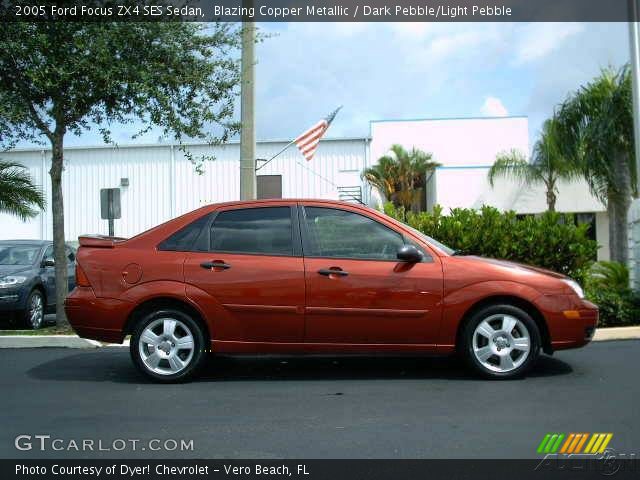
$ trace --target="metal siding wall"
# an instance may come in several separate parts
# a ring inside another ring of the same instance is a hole
[[[16,217],[6,214],[0,213],[0,238],[7,239],[28,239],[32,238],[39,239],[42,234],[41,230],[46,218],[45,212],[41,212],[36,217],[25,222]],[[0,159],[4,161],[11,161],[20,163],[28,169],[33,181],[36,185],[44,187],[43,190],[46,193],[48,187],[49,177],[46,171],[43,177],[42,160],[42,154],[40,150],[32,150],[34,151],[5,153],[0,153]],[[46,204],[50,203],[49,197]]]
[[[119,187],[121,177],[129,178],[130,187],[121,187],[122,219],[115,221],[115,234],[127,238],[176,216],[207,204],[239,199],[239,144],[212,147],[205,145],[189,145],[188,150],[196,158],[205,154],[216,158],[212,161],[205,161],[203,175],[196,174],[194,167],[177,146],[173,148],[174,161],[171,160],[171,145],[160,145],[83,148],[70,148],[65,150],[65,168],[63,176],[63,188],[65,215],[65,233],[68,240],[74,240],[81,234],[94,233],[107,234],[107,221],[100,219],[99,189]],[[338,198],[337,191],[328,181],[338,186],[353,186],[354,180],[360,183],[359,174],[364,167],[367,145],[364,139],[322,140],[313,161],[307,163],[294,145],[258,173],[263,174],[282,175],[283,197]],[[47,211],[24,223],[7,215],[0,215],[0,238],[52,238],[50,180],[48,174],[50,166],[50,151],[45,151],[45,159],[43,163],[41,150],[5,152],[0,158],[17,161],[28,166],[35,182],[44,185],[47,198]],[[284,147],[286,142],[264,142],[257,145],[257,158],[268,158]]]
[[[169,188],[170,184],[169,167],[169,146],[159,147],[71,149],[65,152],[65,169],[63,179],[63,192],[65,204],[65,233],[67,238],[74,239],[81,234],[92,233],[108,234],[108,222],[100,218],[100,189],[120,187],[120,178],[128,178],[130,183],[128,187],[121,187],[121,202],[122,218],[115,221],[115,235],[129,237],[165,221],[170,218]]]
[[[239,199],[239,144],[232,144],[213,148],[206,146],[190,146],[188,151],[196,158],[206,155],[215,157],[215,160],[208,160],[203,164],[204,173],[200,175],[196,173],[195,167],[178,148],[175,148],[175,178],[176,196],[175,215],[177,216],[207,204]]]
[[[338,193],[336,187],[345,186],[353,186],[354,176],[357,172],[357,183],[361,184],[359,175],[365,165],[364,140],[337,140],[333,141],[321,141],[317,152],[312,161],[308,162],[303,158],[295,145],[291,147],[273,161],[258,171],[258,175],[283,175],[283,198],[317,198],[338,199]],[[269,158],[286,145],[282,143],[264,143],[258,145],[257,154],[258,158]]]

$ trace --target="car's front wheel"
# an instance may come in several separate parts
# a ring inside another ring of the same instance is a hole
[[[134,363],[142,373],[156,381],[168,383],[183,381],[193,376],[204,361],[205,335],[199,324],[189,315],[179,310],[169,309],[163,309],[148,314],[137,324],[130,341],[130,352]]]
[[[539,355],[541,340],[539,330],[535,322],[529,314],[523,310],[511,305],[490,305],[479,310],[468,320],[463,333],[463,346],[466,358],[471,366],[479,373],[485,377],[506,379],[522,376],[534,365]]]
[[[26,308],[24,313],[23,322],[26,327],[30,329],[36,330],[42,327],[44,320],[44,308],[45,304],[44,297],[41,291],[37,289],[33,289],[30,293],[26,303]]]

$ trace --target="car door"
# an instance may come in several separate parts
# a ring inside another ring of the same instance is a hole
[[[53,260],[53,245],[51,244],[45,248],[40,266],[41,270],[41,277],[43,285],[46,291],[47,305],[51,306],[55,304],[56,299],[55,292],[55,266],[45,266],[45,260]]]
[[[217,212],[204,232],[205,251],[187,253],[184,268],[185,282],[205,292],[217,302],[211,306],[213,317],[213,334],[216,341],[302,343],[304,334],[304,267],[296,208],[292,208],[291,203],[270,203],[266,206],[225,208]]]
[[[419,263],[407,263],[396,260],[397,251],[408,240],[390,225],[366,215],[363,210],[305,204],[301,213],[306,285],[306,326],[305,341],[314,343],[385,344],[416,344],[435,347],[440,324],[443,287],[442,267],[438,257],[423,247],[424,259]]]

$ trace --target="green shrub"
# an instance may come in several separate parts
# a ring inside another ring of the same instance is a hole
[[[384,208],[385,213],[419,230],[465,255],[476,255],[509,260],[546,268],[565,274],[582,283],[597,254],[597,243],[587,237],[588,225],[575,226],[572,216],[549,212],[536,216],[519,217],[512,211],[503,213],[492,207],[484,206],[481,210],[467,209],[452,209],[449,215],[443,215],[441,206],[436,206],[431,213],[426,212],[414,213],[395,208],[392,204],[388,203]]]
[[[603,262],[596,263],[589,271],[585,283],[585,292],[588,299],[599,306],[600,312],[599,326],[621,326],[633,324],[637,324],[640,317],[640,303],[629,286],[629,269],[624,265],[617,262]]]

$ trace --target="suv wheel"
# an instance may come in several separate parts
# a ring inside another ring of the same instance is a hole
[[[539,330],[535,322],[529,314],[519,308],[509,305],[492,305],[482,309],[474,314],[466,325],[463,334],[463,342],[464,352],[468,362],[477,372],[486,377],[503,379],[520,377],[528,371],[535,363],[539,355],[541,342]]]
[[[23,322],[27,328],[35,330],[41,328],[44,320],[44,297],[41,291],[35,288],[29,295],[27,301],[23,319]]]
[[[154,312],[144,317],[137,325],[132,335],[130,343],[130,352],[134,363],[142,373],[157,381],[164,383],[183,381],[192,376],[198,369],[204,361],[205,336],[199,324],[189,315],[179,310],[169,309],[162,309]]]

